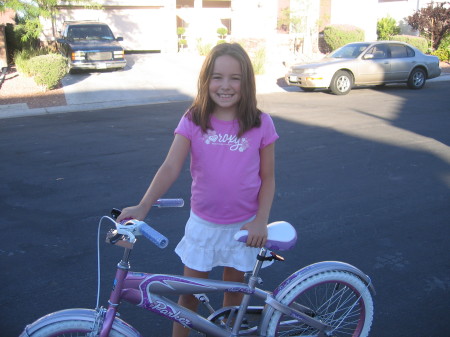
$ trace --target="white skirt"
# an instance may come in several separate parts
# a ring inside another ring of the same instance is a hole
[[[200,218],[191,211],[190,217],[187,222],[185,230],[185,234],[175,249],[175,253],[179,255],[184,265],[194,270],[205,272],[211,271],[215,266],[231,267],[243,272],[247,272],[252,270],[256,262],[256,258],[261,248],[247,247],[245,243],[236,241],[233,237],[236,232],[240,230],[243,225],[253,219],[253,217],[245,221],[233,224],[215,224]],[[269,266],[272,262],[267,261],[263,263],[263,267]]]

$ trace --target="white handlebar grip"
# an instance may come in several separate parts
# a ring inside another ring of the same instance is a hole
[[[139,227],[141,234],[153,243],[158,247],[162,249],[167,247],[169,240],[163,235],[154,229],[144,222],[141,222],[140,226]]]
[[[184,200],[180,198],[175,198],[177,199],[158,199],[156,202],[153,206],[161,208],[166,207],[183,207],[184,205]]]

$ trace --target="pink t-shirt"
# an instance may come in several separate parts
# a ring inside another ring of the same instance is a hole
[[[190,168],[193,181],[191,189],[191,209],[198,216],[208,221],[221,224],[229,224],[243,221],[255,215],[258,208],[258,196],[261,184],[259,173],[260,169],[260,150],[278,139],[272,119],[268,114],[262,113],[261,118],[261,126],[253,128],[245,133],[241,138],[236,138],[239,128],[238,121],[222,121],[212,117],[211,122],[212,130],[208,129],[206,134],[202,133],[202,129],[184,116],[175,130],[175,134],[180,134],[191,141],[191,163]]]

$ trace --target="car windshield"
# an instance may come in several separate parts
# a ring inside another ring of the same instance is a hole
[[[74,40],[114,40],[114,36],[108,26],[104,25],[81,25],[77,26],[69,27],[67,35],[67,38]]]
[[[336,50],[330,54],[329,53],[328,58],[356,58],[371,44],[367,43],[352,43],[354,44],[349,44],[342,47]]]

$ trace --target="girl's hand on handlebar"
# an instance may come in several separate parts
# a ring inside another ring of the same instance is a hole
[[[123,209],[121,214],[117,217],[117,222],[120,222],[126,219],[129,219],[144,220],[148,212],[148,211],[144,206],[140,205],[138,205],[129,207]]]

